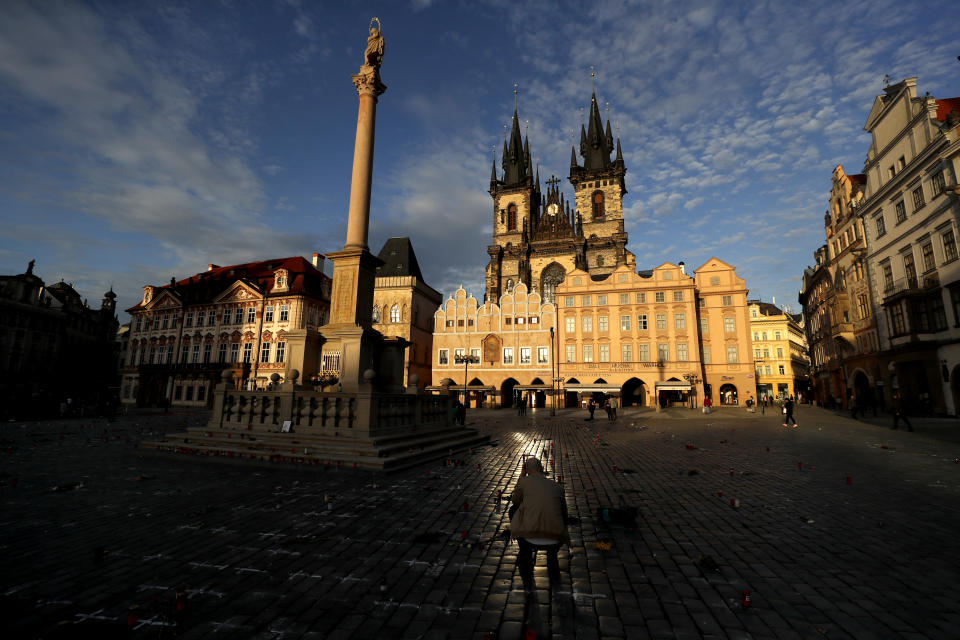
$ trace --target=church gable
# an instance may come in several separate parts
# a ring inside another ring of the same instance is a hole
[[[182,303],[169,289],[160,289],[158,293],[151,297],[150,301],[146,303],[144,309],[153,311],[160,310],[167,310],[175,308],[182,308]]]
[[[215,298],[213,302],[217,303],[226,302],[233,302],[254,300],[261,298],[261,294],[248,284],[242,281],[237,281]]]

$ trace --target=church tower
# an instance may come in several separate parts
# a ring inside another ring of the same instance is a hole
[[[626,172],[619,139],[614,142],[609,118],[604,129],[594,91],[591,98],[588,127],[581,126],[580,149],[583,165],[578,164],[576,150],[572,148],[569,180],[574,188],[578,222],[582,222],[588,271],[592,274],[610,273],[619,264],[635,264],[635,256],[626,250],[627,235],[624,228],[623,211],[623,196],[627,193],[624,178]],[[610,159],[615,148],[616,152],[615,158]]]
[[[495,157],[490,180],[490,193],[493,199],[493,244],[487,247],[490,258],[486,275],[486,300],[496,301],[517,283],[522,282],[530,287],[529,242],[530,231],[537,224],[541,197],[538,174],[534,175],[530,157],[529,140],[521,136],[518,114],[515,108],[509,142],[505,141],[502,156],[502,177],[498,179]]]

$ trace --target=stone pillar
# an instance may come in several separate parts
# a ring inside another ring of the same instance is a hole
[[[375,131],[376,107],[379,95],[385,92],[386,88],[380,80],[377,67],[366,64],[361,67],[360,72],[352,77],[359,96],[359,105],[351,186],[351,191],[345,249],[350,248],[368,249],[369,212]]]

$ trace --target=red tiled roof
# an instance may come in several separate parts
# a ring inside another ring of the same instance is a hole
[[[937,115],[936,113],[937,120],[942,122],[946,120],[948,114],[954,110],[960,110],[960,97],[947,99],[936,99],[937,107]]]
[[[282,268],[289,272],[288,290],[276,295],[288,295],[303,294],[321,297],[322,282],[332,280],[320,271],[309,261],[299,256],[285,258],[274,259],[213,268],[170,284],[156,287],[155,298],[162,290],[172,290],[183,300],[184,304],[201,304],[211,301],[218,295],[237,281],[242,280],[252,284],[265,286],[268,296],[271,295],[275,280],[274,272]],[[132,311],[144,306],[141,301],[127,310]]]

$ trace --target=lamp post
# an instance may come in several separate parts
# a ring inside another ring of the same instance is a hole
[[[459,364],[463,363],[465,368],[464,379],[464,424],[465,422],[466,410],[468,406],[468,392],[467,388],[468,382],[468,367],[470,363],[476,364],[480,362],[479,356],[472,355],[454,355],[455,364]]]

